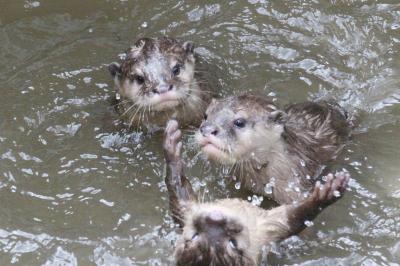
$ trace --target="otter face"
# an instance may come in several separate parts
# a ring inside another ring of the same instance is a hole
[[[206,111],[204,119],[199,129],[196,134],[196,140],[202,151],[207,156],[224,164],[234,164],[240,161],[245,161],[258,156],[257,152],[264,152],[269,151],[280,140],[283,127],[280,121],[283,115],[272,102],[265,98],[251,95],[239,95],[212,102]]]
[[[109,66],[109,70],[114,79],[118,91],[124,100],[128,100],[138,108],[142,107],[150,110],[161,111],[175,107],[185,100],[191,92],[191,86],[195,81],[194,79],[195,67],[194,46],[192,42],[181,43],[176,40],[167,38],[159,39],[151,39],[145,38],[139,40],[133,47],[126,52],[126,57],[120,67],[117,63],[113,63]]]
[[[231,216],[229,212],[223,209],[208,207],[206,208],[199,206],[199,209],[192,214],[190,219],[186,220],[183,234],[176,247],[175,254],[177,265],[255,265],[255,260],[246,252],[249,248],[249,234],[248,229],[236,216]]]

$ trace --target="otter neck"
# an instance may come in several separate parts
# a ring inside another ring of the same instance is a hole
[[[290,144],[284,138],[280,137],[268,149],[261,149],[255,150],[252,156],[244,162],[237,163],[239,166],[235,168],[235,174],[239,175],[241,181],[246,188],[259,194],[272,198],[280,204],[291,203],[298,200],[302,200],[304,196],[303,192],[310,190],[311,182],[306,181],[306,176],[310,174],[305,164],[308,160],[298,155],[300,151],[294,152]]]

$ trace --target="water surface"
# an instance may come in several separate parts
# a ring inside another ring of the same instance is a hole
[[[193,40],[197,45],[196,51],[210,64],[216,66],[223,95],[254,90],[274,94],[280,104],[331,96],[362,119],[350,145],[335,163],[328,165],[333,169],[347,168],[352,174],[351,189],[345,197],[318,217],[310,233],[284,242],[269,258],[271,263],[277,265],[399,265],[400,257],[400,151],[400,80],[399,76],[400,4],[397,0],[322,1],[268,1],[260,0],[238,1],[105,1],[0,0],[0,199],[0,265],[167,265],[177,236],[169,216],[166,190],[163,181],[163,165],[160,136],[147,137],[141,133],[113,126],[113,121],[118,118],[110,104],[114,91],[106,66],[139,37],[168,35]],[[235,190],[234,182],[223,178],[223,173],[195,155],[195,151],[187,144],[191,168],[187,171],[195,186],[206,199],[237,196],[245,197],[252,196]]]

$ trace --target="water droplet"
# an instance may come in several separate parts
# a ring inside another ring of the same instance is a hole
[[[310,227],[314,225],[315,224],[311,221],[308,220],[304,221],[304,224],[308,227]]]
[[[267,183],[265,186],[264,190],[266,194],[272,194],[273,190],[273,185],[272,187],[271,183]]]
[[[115,96],[116,100],[120,100],[121,98],[120,94],[118,93],[117,92]]]
[[[300,163],[303,168],[304,166],[305,168],[306,164],[304,160],[300,160]]]
[[[141,25],[142,28],[147,28],[148,24],[147,22],[143,22]]]
[[[236,182],[235,185],[235,187],[238,191],[240,189],[241,185],[241,183],[240,182]]]
[[[337,190],[336,189],[333,193],[334,196],[336,197],[340,197],[341,195],[341,193]]]
[[[262,196],[258,197],[257,195],[253,195],[251,199],[251,204],[255,206],[260,206],[263,200],[263,197]]]

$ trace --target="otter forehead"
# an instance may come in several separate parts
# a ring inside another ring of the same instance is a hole
[[[141,71],[143,75],[144,74],[152,81],[157,81],[164,80],[171,76],[171,72],[170,68],[175,64],[176,64],[176,60],[170,59],[172,58],[167,58],[164,54],[158,53],[157,53],[147,58],[137,65],[136,70],[137,72]]]
[[[183,64],[182,60],[175,56],[166,54],[156,51],[149,55],[136,58],[129,58],[125,59],[121,66],[122,73],[125,77],[135,73],[144,74],[148,75],[150,78],[157,79],[162,76],[166,76],[171,75],[170,68],[177,63],[181,63]]]
[[[221,231],[231,234],[238,234],[243,230],[244,226],[238,218],[220,210],[204,210],[193,217],[193,224],[196,229],[200,231],[208,231],[212,228],[219,227]]]
[[[258,97],[254,95],[241,95],[235,96],[228,97],[224,99],[215,101],[208,107],[207,113],[209,116],[215,114],[219,116],[227,116],[231,117],[237,114],[246,117],[252,117],[263,114],[267,112],[269,113],[278,110],[277,106],[273,104],[273,102],[268,99],[264,97]]]

